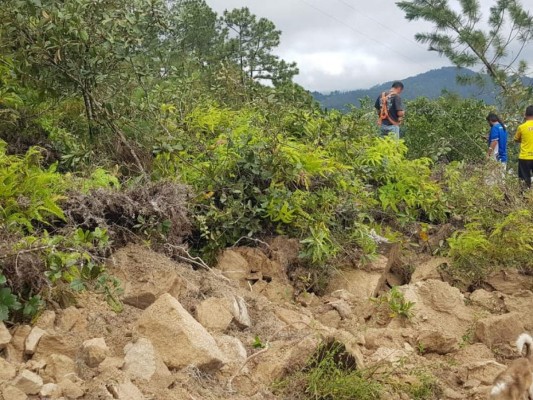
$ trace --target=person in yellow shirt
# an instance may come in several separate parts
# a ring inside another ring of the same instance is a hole
[[[525,117],[525,122],[518,127],[514,139],[515,141],[520,143],[520,149],[518,167],[519,178],[524,181],[525,185],[529,188],[531,188],[531,181],[533,169],[533,105],[531,105],[526,108]]]

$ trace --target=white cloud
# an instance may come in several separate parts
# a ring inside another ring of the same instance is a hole
[[[208,5],[220,14],[226,9],[248,7],[256,16],[268,18],[282,31],[281,44],[276,52],[283,60],[296,62],[301,73],[294,80],[309,90],[325,91],[367,88],[390,80],[403,79],[436,68],[452,64],[445,58],[440,57],[434,52],[428,52],[426,46],[415,41],[414,34],[418,32],[430,32],[433,26],[423,21],[408,22],[404,17],[404,13],[395,4],[393,0],[207,0]],[[481,0],[484,15],[488,14],[489,8],[496,0]],[[533,61],[533,44],[521,54]]]

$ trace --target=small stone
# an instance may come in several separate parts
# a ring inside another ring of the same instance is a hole
[[[12,379],[16,376],[16,368],[8,362],[1,357],[0,358],[0,384],[4,382],[8,381]]]
[[[25,354],[29,355],[33,355],[41,338],[45,333],[46,335],[46,331],[36,326],[35,325],[27,337],[25,341]]]
[[[124,361],[124,372],[132,379],[139,379],[149,381],[156,371],[156,356],[154,348],[150,340],[141,337],[136,343],[128,343],[124,349],[125,356]]]
[[[26,394],[22,391],[14,386],[9,385],[5,387],[4,386],[2,393],[5,400],[27,400],[28,398]]]
[[[468,379],[463,385],[464,388],[467,389],[475,388],[480,386],[481,384],[481,382],[479,380],[475,379]]]
[[[5,348],[11,341],[12,337],[10,333],[6,327],[5,327],[4,323],[0,321],[0,350]]]
[[[83,382],[80,378],[74,377],[74,381],[69,378],[65,378],[58,383],[58,385],[64,396],[69,399],[77,399],[85,395],[85,391],[83,387]]]
[[[123,383],[115,385],[110,387],[109,390],[115,399],[120,400],[144,400],[145,398],[141,391],[129,380]]]
[[[54,311],[50,310],[46,310],[42,312],[42,313],[38,318],[34,325],[35,326],[40,328],[44,330],[48,330],[53,331],[56,318],[56,314]]]
[[[28,370],[22,370],[19,374],[13,381],[13,386],[27,394],[35,394],[39,393],[43,385],[43,381],[40,376]]]
[[[58,354],[54,353],[46,358],[47,364],[42,375],[44,379],[49,381],[58,382],[64,378],[67,377],[76,375],[76,366],[74,361],[70,358],[62,354]]]
[[[228,299],[216,298],[212,297],[201,302],[196,309],[196,316],[199,323],[203,326],[208,329],[223,331],[227,329],[233,320],[233,315],[230,310],[232,305]]]
[[[104,338],[95,338],[83,342],[82,349],[82,356],[84,360],[89,367],[97,367],[107,356],[109,352],[109,349],[106,344]]]
[[[48,383],[42,386],[40,393],[40,396],[44,397],[57,398],[61,397],[63,393],[60,386],[54,383]]]
[[[242,329],[249,328],[252,324],[247,308],[245,301],[242,297],[238,296],[234,296],[232,304],[230,310],[234,318],[234,321],[237,326]]]

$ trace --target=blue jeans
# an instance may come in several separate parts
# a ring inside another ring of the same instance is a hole
[[[384,137],[389,135],[393,135],[394,138],[398,140],[400,139],[400,129],[399,125],[386,125],[382,124],[381,127],[381,136]]]

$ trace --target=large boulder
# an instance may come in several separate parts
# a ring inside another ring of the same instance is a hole
[[[137,245],[129,245],[117,251],[113,256],[113,274],[121,281],[124,291],[122,298],[123,303],[139,308],[144,309],[154,302],[159,296],[165,293],[169,293],[176,297],[179,296],[185,284],[179,276],[177,272],[176,264],[169,259],[144,247]]]
[[[474,320],[474,315],[472,310],[465,305],[465,299],[463,294],[456,288],[449,285],[448,283],[438,280],[429,279],[429,280],[416,282],[399,288],[404,295],[405,301],[413,302],[411,324],[418,326],[418,329],[427,329],[445,332],[449,335],[461,338],[470,328]],[[398,323],[395,318],[391,324]]]
[[[505,313],[507,314],[489,316],[489,317],[481,319],[477,322],[475,330],[476,338],[489,347],[498,344],[514,343],[514,342],[520,334],[524,332],[524,326],[518,313]]]
[[[182,368],[192,364],[202,369],[213,371],[219,369],[223,363],[223,356],[214,339],[201,324],[196,321],[182,306],[179,301],[169,294],[163,294],[149,307],[145,310],[137,321],[136,329],[140,336],[148,338],[161,356],[168,368]]]

